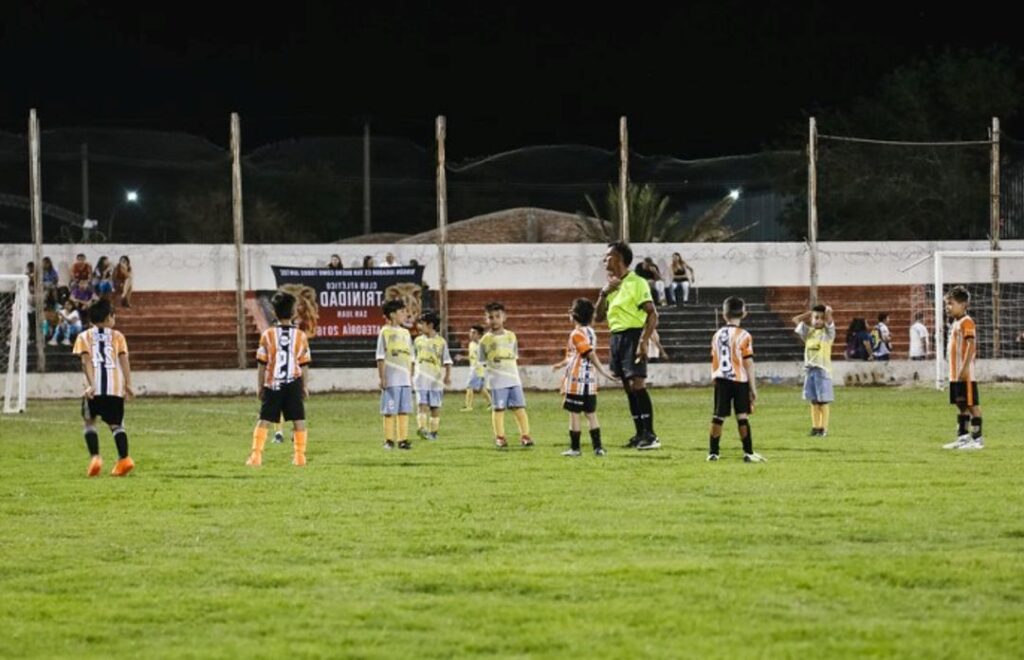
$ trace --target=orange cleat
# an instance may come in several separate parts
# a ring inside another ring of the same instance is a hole
[[[117,461],[111,473],[112,476],[124,476],[131,472],[135,466],[133,461],[130,457],[126,457]]]
[[[87,474],[88,477],[94,477],[99,475],[102,469],[103,462],[100,456],[96,455],[97,456],[92,456],[88,467]]]
[[[261,452],[253,451],[248,458],[246,462],[246,466],[256,467],[260,467],[262,464],[262,456]]]

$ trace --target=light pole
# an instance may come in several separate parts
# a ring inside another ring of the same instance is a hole
[[[114,218],[119,208],[127,204],[137,204],[139,201],[138,191],[130,190],[125,192],[125,198],[116,204],[111,213],[108,224],[107,241],[112,242],[112,230]]]

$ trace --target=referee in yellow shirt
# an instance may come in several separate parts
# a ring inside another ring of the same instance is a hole
[[[629,269],[633,256],[631,246],[621,241],[609,245],[604,258],[609,283],[600,292],[596,306],[596,320],[601,321],[607,320],[611,334],[611,372],[620,379],[627,395],[636,432],[625,446],[642,450],[658,449],[660,443],[654,431],[652,402],[645,385],[647,374],[647,343],[657,326],[658,315],[647,281]]]

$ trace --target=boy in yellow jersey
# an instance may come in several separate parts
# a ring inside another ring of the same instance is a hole
[[[810,402],[811,408],[812,428],[809,436],[826,437],[829,418],[829,403],[834,400],[833,385],[831,378],[831,354],[836,335],[836,331],[831,307],[819,303],[809,311],[794,317],[792,321],[796,324],[795,333],[805,342],[804,365],[806,372],[802,398]]]
[[[480,325],[473,325],[469,331],[469,342],[466,354],[466,358],[470,365],[470,376],[465,389],[465,404],[461,411],[470,413],[473,409],[474,395],[482,392],[489,406],[491,402],[490,395],[485,382],[486,371],[479,359],[479,342],[484,333],[484,327]]]
[[[262,466],[262,456],[269,428],[281,418],[293,422],[293,465],[306,466],[307,434],[305,420],[304,401],[308,396],[308,381],[311,358],[308,337],[302,330],[292,324],[296,300],[294,296],[284,291],[277,291],[271,301],[278,323],[262,332],[256,356],[257,362],[257,391],[261,406],[259,420],[254,430],[251,452],[246,464],[253,467]]]
[[[440,412],[443,402],[444,388],[451,384],[451,369],[453,362],[450,355],[447,343],[437,332],[440,322],[439,314],[429,310],[421,314],[418,324],[419,334],[413,344],[414,361],[413,366],[414,377],[413,379],[418,401],[418,436],[426,440],[437,440],[440,423]]]
[[[979,450],[985,448],[982,432],[982,414],[977,382],[975,378],[975,362],[977,350],[977,330],[975,322],[967,313],[971,295],[964,286],[955,286],[944,296],[946,313],[952,320],[947,341],[947,359],[949,367],[949,401],[958,407],[958,424],[957,439],[947,444],[942,448],[961,450]],[[972,431],[968,433],[967,422],[971,423]]]
[[[604,456],[600,428],[596,413],[598,384],[597,373],[612,381],[612,376],[605,371],[598,358],[596,351],[596,334],[591,325],[595,310],[593,303],[585,298],[577,298],[568,312],[575,326],[570,334],[565,359],[552,367],[556,370],[565,368],[562,389],[564,397],[563,407],[570,415],[569,428],[570,448],[562,453],[563,456],[577,457],[581,455],[581,432],[580,413],[586,415],[593,450],[596,456]]]
[[[93,327],[78,335],[72,352],[80,356],[86,383],[82,407],[85,440],[91,457],[86,476],[96,477],[102,468],[98,436],[95,424],[97,418],[103,418],[113,434],[119,458],[112,471],[112,476],[124,476],[133,470],[135,464],[129,455],[127,433],[123,425],[125,401],[133,398],[127,345],[123,334],[113,328],[116,320],[109,300],[101,299],[88,310]]]
[[[530,435],[529,420],[525,409],[526,403],[517,366],[518,348],[516,335],[505,328],[506,313],[503,305],[498,302],[491,302],[485,306],[487,326],[489,330],[480,340],[479,359],[485,368],[491,389],[492,411],[492,423],[496,447],[502,449],[507,447],[504,424],[505,409],[510,409],[513,413],[520,431],[520,443],[524,448],[532,447],[534,443]]]
[[[744,454],[744,463],[766,462],[765,458],[753,451],[751,431],[748,418],[757,397],[751,335],[740,327],[741,320],[746,316],[745,303],[741,298],[730,296],[723,303],[722,312],[727,324],[715,332],[711,342],[712,376],[714,380],[714,411],[711,425],[708,461],[719,461],[721,431],[725,418],[735,411]]]
[[[408,437],[408,415],[413,412],[411,383],[412,343],[410,332],[404,327],[407,317],[407,311],[402,300],[389,300],[383,304],[382,309],[386,322],[379,332],[376,354],[381,393],[380,413],[383,417],[384,439],[384,448],[388,450],[397,448],[405,450],[412,449]]]

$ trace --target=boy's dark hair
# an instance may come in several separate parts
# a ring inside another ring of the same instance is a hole
[[[916,312],[914,316],[914,321],[923,321],[925,314],[922,312]]]
[[[878,322],[886,322],[890,315],[890,313],[888,312],[880,312],[877,317]]]
[[[383,302],[382,311],[385,317],[389,318],[392,313],[405,308],[405,305],[403,301],[399,299],[394,299]]]
[[[485,332],[485,328],[481,325],[480,324],[476,324],[471,326],[471,329],[475,331],[480,335],[482,336]]]
[[[722,307],[725,318],[730,320],[737,319],[742,317],[745,309],[745,303],[743,299],[736,296],[730,296],[723,301],[723,305]]]
[[[825,305],[820,303],[815,305],[811,308],[812,312],[826,313],[827,309]]]
[[[968,303],[970,300],[970,293],[966,288],[961,285],[956,285],[945,296],[959,303]]]
[[[83,253],[78,253],[76,256],[76,260],[77,258],[81,258],[85,259],[86,257],[87,256]]]
[[[595,309],[593,304],[588,298],[578,298],[574,300],[572,307],[572,318],[578,323],[585,326],[590,325],[593,318]]]
[[[294,315],[294,309],[296,301],[295,297],[291,294],[283,291],[277,291],[271,299],[271,305],[278,320],[283,321],[290,321]]]
[[[623,241],[616,241],[618,242],[609,243],[608,246],[610,248],[620,256],[624,263],[624,265],[628,267],[632,263],[633,257],[633,252],[629,244]]]
[[[440,316],[436,311],[430,310],[426,310],[421,315],[419,320],[424,323],[430,324],[435,331],[440,327]]]
[[[112,315],[113,311],[109,300],[105,299],[101,299],[89,308],[89,315],[90,321],[94,324],[98,324],[104,322]]]
[[[494,301],[486,304],[484,308],[487,312],[501,311],[505,311],[505,307],[502,303]]]

